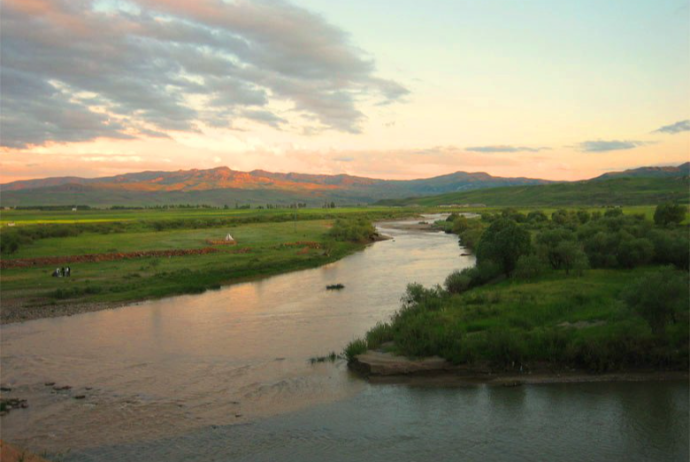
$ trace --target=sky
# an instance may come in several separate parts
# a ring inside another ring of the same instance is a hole
[[[1,0],[0,19],[0,182],[55,176],[97,177],[136,171],[226,167],[231,169],[354,175],[395,179],[423,178],[460,171],[484,171],[493,175],[574,180],[645,165],[676,165],[690,160],[690,3],[685,0],[477,0],[291,0]]]

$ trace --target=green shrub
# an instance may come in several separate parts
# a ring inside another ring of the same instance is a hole
[[[374,349],[379,348],[383,344],[389,342],[393,340],[393,330],[391,325],[387,323],[380,322],[366,333],[366,341],[369,349]]]
[[[532,253],[530,254],[521,256],[517,262],[514,277],[524,280],[533,280],[544,274],[548,269],[547,264],[543,258],[536,254]]]
[[[372,223],[368,220],[361,218],[342,219],[338,218],[334,223],[328,233],[329,237],[337,241],[360,243],[365,243],[370,242],[376,234],[376,230]]]
[[[488,261],[492,261],[500,265],[503,272],[509,277],[512,272],[520,256],[530,253],[531,249],[531,240],[530,233],[519,225],[514,221],[502,218],[493,222],[483,235],[477,249],[477,258],[478,264]]]
[[[345,348],[343,353],[348,363],[352,363],[358,355],[365,353],[368,349],[366,340],[362,339],[355,339],[348,344]]]
[[[667,203],[657,205],[654,215],[654,221],[657,225],[666,226],[674,224],[680,224],[684,220],[687,213],[687,206],[679,204]]]
[[[689,295],[690,287],[687,273],[667,267],[647,274],[632,283],[622,294],[622,298],[629,308],[646,320],[653,332],[657,335],[663,335],[669,322],[676,322],[682,313],[687,313],[690,305]]]

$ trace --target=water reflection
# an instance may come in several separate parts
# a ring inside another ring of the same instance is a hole
[[[3,437],[36,449],[65,449],[141,438],[150,439],[166,433],[175,434],[206,425],[234,423],[345,397],[362,390],[363,381],[351,380],[344,366],[308,365],[308,357],[341,350],[349,340],[363,333],[377,321],[387,318],[397,307],[407,282],[416,281],[429,285],[441,282],[451,270],[473,265],[473,258],[461,257],[455,236],[387,228],[381,231],[395,236],[395,240],[381,242],[338,262],[323,267],[240,284],[200,295],[175,297],[119,309],[2,327],[2,381],[11,383],[34,403],[42,403],[22,414],[13,413],[3,418]],[[68,384],[89,397],[78,405],[68,397],[50,393],[44,382]],[[325,290],[326,284],[345,283],[346,289],[339,292]],[[159,422],[155,430],[146,427],[151,419]],[[92,413],[86,404],[94,404],[100,412]],[[45,439],[46,432],[55,436]]]
[[[594,460],[657,461],[688,461],[688,389],[686,383],[666,382],[636,383],[537,385],[518,388],[436,388],[393,385],[367,387],[364,391],[348,399],[305,409],[240,426],[207,427],[178,438],[95,448],[72,454],[70,461],[106,460],[151,461],[225,460],[262,461],[288,460],[311,461],[394,461],[444,460],[521,461],[547,460],[570,461]],[[673,412],[660,422],[644,413],[655,402],[645,399],[653,396],[667,396],[674,403]],[[620,413],[619,400],[625,401],[625,407],[638,409],[632,414]],[[670,444],[659,445],[654,442],[661,434]],[[646,429],[639,434],[634,426]],[[552,400],[555,392],[561,398]]]

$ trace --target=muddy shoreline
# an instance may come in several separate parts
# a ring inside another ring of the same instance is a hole
[[[677,380],[689,381],[690,373],[686,370],[632,369],[601,373],[593,373],[588,371],[545,364],[534,367],[520,366],[508,370],[492,368],[486,365],[480,366],[454,365],[438,357],[412,359],[378,351],[369,351],[356,357],[355,361],[348,365],[350,369],[373,384],[405,384],[419,386],[474,386],[481,385],[511,387],[525,385],[568,383],[617,382],[660,381]]]
[[[584,371],[550,372],[543,372],[527,374],[502,373],[486,374],[459,374],[451,372],[436,372],[402,375],[380,376],[370,376],[366,379],[373,384],[401,384],[413,386],[431,386],[452,387],[479,386],[514,387],[528,385],[569,384],[582,383],[679,381],[686,381],[690,380],[690,374],[686,371],[623,371],[597,374]]]
[[[78,303],[52,304],[36,305],[32,306],[19,303],[7,303],[3,301],[0,308],[0,325],[5,325],[41,319],[61,317],[112,309],[133,305],[147,301],[147,299],[142,300],[119,302],[96,302]]]

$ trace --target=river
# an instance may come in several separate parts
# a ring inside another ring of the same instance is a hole
[[[349,460],[426,460],[432,456],[442,460],[688,460],[688,383],[664,382],[533,385],[516,388],[373,385],[349,373],[343,362],[310,364],[309,358],[335,351],[396,310],[407,283],[440,284],[450,271],[474,265],[473,257],[462,256],[454,235],[403,229],[396,223],[378,224],[382,232],[393,237],[327,266],[229,286],[218,291],[141,303],[117,309],[0,327],[2,383],[13,387],[12,395],[29,399],[30,407],[2,416],[2,438],[38,452],[46,451],[64,461]],[[344,283],[344,291],[326,291],[326,284]],[[46,384],[73,387],[59,392]]]

